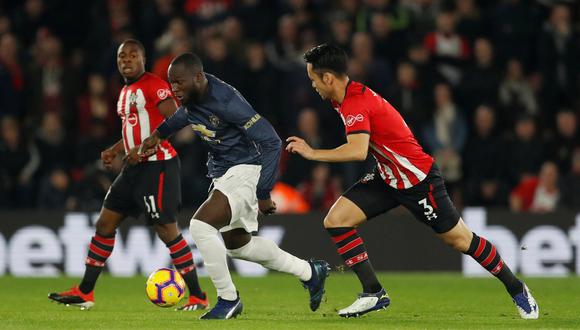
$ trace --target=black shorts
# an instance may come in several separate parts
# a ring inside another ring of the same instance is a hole
[[[112,184],[104,200],[103,207],[128,216],[138,218],[141,214],[145,214],[147,225],[172,223],[177,221],[177,216],[181,207],[180,161],[177,156],[169,160],[144,162],[133,166],[125,166]]]
[[[458,223],[460,216],[449,197],[438,167],[434,164],[425,179],[415,186],[407,189],[396,189],[385,183],[376,169],[365,176],[345,192],[343,196],[357,205],[365,214],[369,220],[374,217],[386,212],[395,207],[402,205],[414,215],[416,219],[431,227],[436,233],[444,233],[450,230]]]

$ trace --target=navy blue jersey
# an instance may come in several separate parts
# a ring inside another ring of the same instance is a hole
[[[198,136],[207,143],[210,149],[208,156],[208,177],[213,178],[220,177],[230,168],[236,165],[245,164],[262,165],[261,174],[257,187],[257,198],[262,199],[267,199],[276,180],[277,170],[281,152],[281,140],[271,125],[266,119],[261,117],[235,88],[212,75],[206,73],[208,84],[207,92],[198,103],[183,105],[157,128],[162,138],[166,138],[184,127],[189,125]]]

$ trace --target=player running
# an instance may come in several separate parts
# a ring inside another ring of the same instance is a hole
[[[144,212],[149,224],[153,226],[159,237],[166,245],[169,250],[173,264],[183,277],[189,289],[189,301],[180,310],[208,309],[208,300],[205,294],[201,291],[191,250],[181,234],[176,222],[181,203],[181,189],[179,173],[179,159],[176,152],[168,141],[164,141],[155,153],[141,160],[137,154],[138,147],[164,119],[174,113],[177,107],[170,90],[168,83],[144,69],[145,59],[144,48],[140,42],[130,38],[121,44],[117,52],[117,66],[126,83],[120,93],[117,105],[117,112],[122,121],[122,139],[100,154],[105,167],[110,168],[115,157],[123,151],[127,154],[126,159],[131,165],[126,165],[111,186],[105,198],[96,226],[96,231],[90,243],[84,276],[80,284],[65,292],[49,294],[49,299],[65,304],[78,306],[82,309],[91,308],[94,304],[94,289],[97,279],[114,247],[116,230],[124,219],[130,216],[137,217]]]
[[[304,56],[307,66],[307,72],[313,87],[323,99],[329,99],[343,120],[348,142],[332,150],[313,149],[302,139],[294,136],[287,139],[287,150],[299,154],[308,160],[331,162],[363,161],[369,151],[376,160],[376,168],[347,190],[335,203],[324,220],[324,225],[345,262],[356,274],[364,290],[352,305],[340,310],[338,314],[344,317],[356,317],[375,310],[385,309],[390,303],[388,295],[376,277],[363,242],[356,229],[362,223],[399,205],[406,207],[418,220],[431,227],[443,241],[458,251],[470,256],[503,283],[516,305],[521,317],[527,319],[537,319],[539,308],[526,285],[515,276],[504,262],[494,244],[471,232],[460,216],[448,196],[442,177],[432,157],[425,153],[400,115],[388,102],[364,85],[350,80],[346,73],[347,67],[347,56],[341,48],[325,44],[312,48]]]
[[[226,256],[256,262],[267,268],[297,276],[310,293],[310,307],[313,312],[318,308],[324,293],[324,284],[329,270],[326,261],[304,261],[282,250],[271,240],[250,234],[258,230],[258,210],[267,215],[275,212],[275,204],[270,198],[270,192],[275,182],[281,150],[281,141],[271,124],[259,115],[237,90],[214,76],[203,72],[202,61],[193,53],[185,53],[175,58],[167,71],[173,93],[183,103],[175,114],[163,122],[142,145],[142,155],[148,155],[162,141],[187,125],[209,146],[208,175],[213,179],[211,191],[208,198],[195,213],[190,224],[190,232],[203,258],[206,269],[217,291],[218,301],[214,308],[200,318],[205,319],[225,319],[234,318],[242,312],[242,304],[229,272]],[[218,233],[223,237],[225,245],[221,242]]]

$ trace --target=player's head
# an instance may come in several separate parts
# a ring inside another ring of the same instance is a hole
[[[347,56],[344,50],[336,46],[328,44],[323,44],[315,47],[306,52],[303,57],[307,65],[307,72],[308,76],[312,82],[312,86],[320,95],[324,99],[330,98],[334,95],[337,88],[342,88],[338,82],[343,82],[347,76]]]
[[[181,102],[185,103],[189,101],[198,99],[203,92],[207,81],[203,72],[203,65],[199,57],[192,53],[183,53],[173,59],[168,69],[168,80],[171,85],[172,90],[174,94]]]
[[[126,79],[132,80],[140,77],[145,72],[145,52],[142,43],[134,39],[126,39],[119,47],[117,53],[117,64],[120,74]]]

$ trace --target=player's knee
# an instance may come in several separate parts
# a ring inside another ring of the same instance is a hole
[[[194,239],[201,238],[210,235],[217,235],[218,230],[209,224],[203,221],[195,219],[190,220],[190,233]]]
[[[159,238],[165,243],[167,243],[175,239],[176,239],[179,234],[179,229],[178,231],[177,226],[174,222],[169,224],[156,224],[154,228]]]
[[[99,218],[95,226],[96,227],[96,231],[99,235],[109,237],[107,236],[111,236],[115,234],[117,228],[116,223],[107,221],[103,218]]]
[[[467,251],[469,248],[471,242],[469,240],[465,235],[460,235],[458,236],[450,237],[445,239],[445,243],[446,243],[451,247],[456,250],[463,253]]]
[[[324,221],[324,227],[327,228],[332,228],[343,227],[347,226],[346,222],[347,222],[345,218],[341,217],[336,214],[329,213],[325,218]]]

